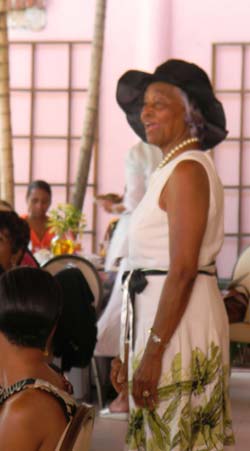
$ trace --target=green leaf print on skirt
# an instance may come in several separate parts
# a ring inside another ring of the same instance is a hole
[[[147,409],[135,408],[131,410],[127,441],[130,450],[149,451],[222,451],[225,446],[234,444],[230,414],[227,382],[228,378],[228,368],[223,366],[220,348],[211,342],[207,356],[197,347],[192,351],[190,365],[186,372],[189,380],[182,380],[182,361],[180,352],[174,357],[169,374],[164,374],[163,379],[171,383],[158,389],[160,403],[152,413]],[[141,353],[133,360],[133,371],[139,365]]]

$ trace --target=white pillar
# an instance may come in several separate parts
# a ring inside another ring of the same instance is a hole
[[[140,2],[140,7],[137,11],[138,19],[138,27],[133,31],[135,47],[135,57],[137,68],[151,72],[161,63],[170,58],[171,54],[171,26],[172,4],[172,0],[145,0]]]

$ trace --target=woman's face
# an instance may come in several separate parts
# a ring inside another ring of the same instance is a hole
[[[156,82],[148,86],[144,96],[144,104],[141,113],[141,120],[144,126],[148,143],[158,145],[162,150],[170,148],[168,147],[174,145],[179,141],[185,139],[189,136],[189,130],[185,121],[185,108],[181,97],[176,87],[163,82]]]
[[[44,190],[39,188],[33,188],[27,199],[28,209],[29,216],[37,219],[46,217],[46,213],[50,205],[51,201],[50,195]]]
[[[7,229],[2,229],[4,230],[0,230],[0,264],[4,270],[8,270],[13,266],[14,260],[13,262],[12,246],[11,239],[9,233]]]

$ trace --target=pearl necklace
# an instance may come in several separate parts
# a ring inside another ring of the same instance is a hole
[[[183,141],[178,145],[173,148],[173,149],[169,151],[165,158],[162,160],[157,169],[160,169],[166,165],[172,158],[176,153],[178,151],[182,149],[188,145],[199,141],[198,137],[191,137],[193,138],[189,138]]]

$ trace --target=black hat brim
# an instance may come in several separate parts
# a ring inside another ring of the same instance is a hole
[[[128,122],[137,135],[144,141],[146,141],[145,130],[140,118],[144,95],[145,91],[150,84],[155,82],[162,81],[176,86],[183,90],[187,95],[189,99],[195,101],[203,116],[204,120],[204,135],[201,144],[202,149],[206,150],[213,147],[225,139],[227,133],[225,116],[222,104],[219,101],[214,95],[210,82],[205,72],[197,66],[180,60],[170,60],[158,68],[165,66],[163,71],[159,71],[152,74],[143,71],[131,70],[125,73],[118,81],[116,97],[119,105],[126,114]],[[191,75],[187,72],[191,70]],[[177,69],[178,76],[175,75]]]

